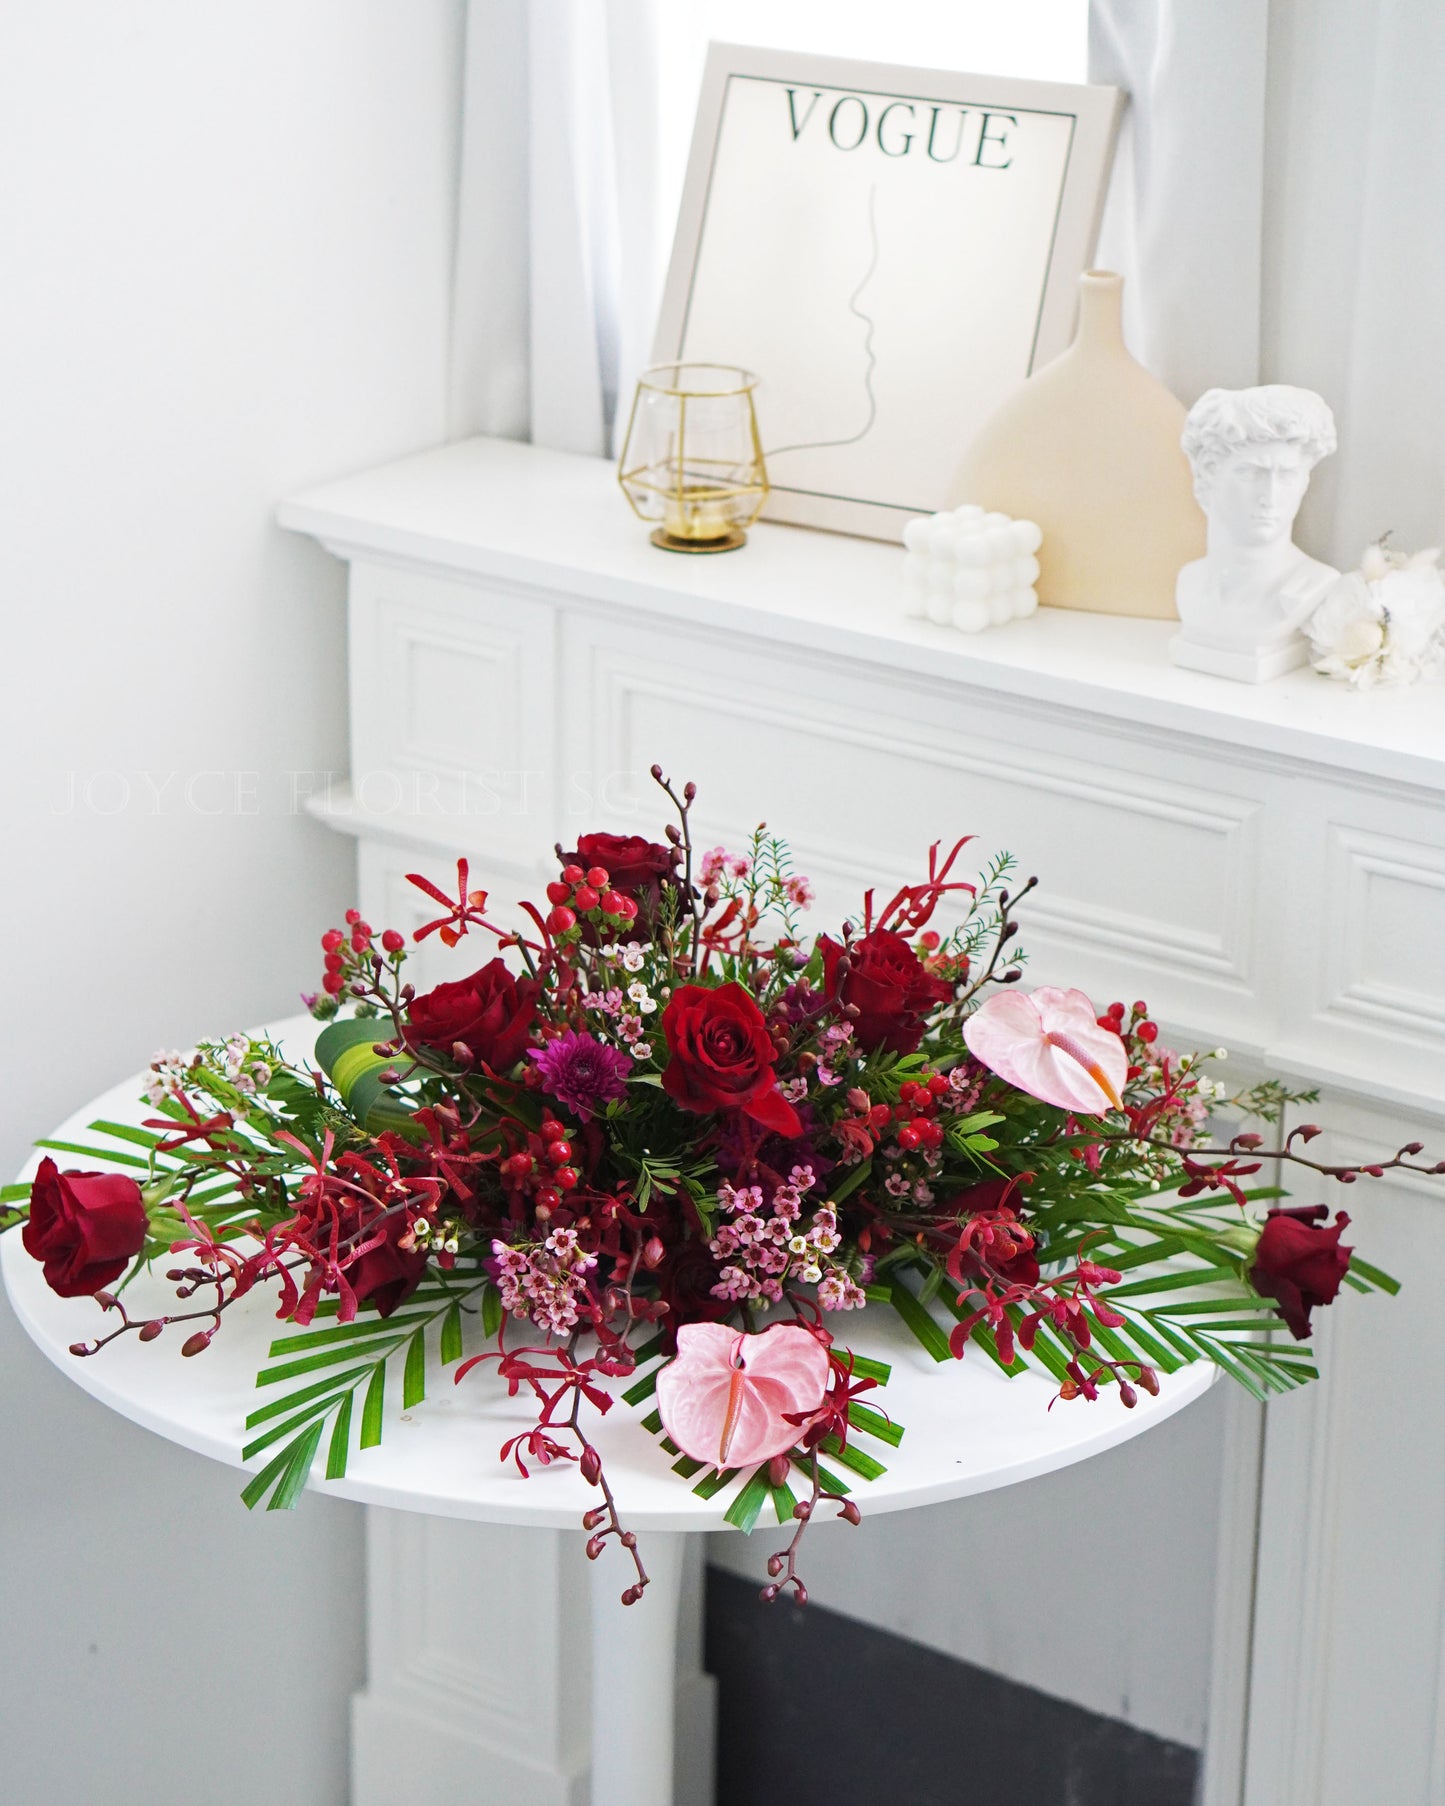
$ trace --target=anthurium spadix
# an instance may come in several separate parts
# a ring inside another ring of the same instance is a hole
[[[743,1333],[720,1322],[686,1324],[677,1331],[678,1356],[658,1374],[657,1405],[668,1436],[688,1457],[715,1467],[749,1468],[791,1450],[801,1437],[807,1416],[821,1409],[830,1376],[827,1348],[812,1331],[798,1324],[777,1324],[760,1333]]]
[[[1044,986],[1024,995],[1012,990],[996,992],[965,1021],[962,1035],[971,1053],[994,1073],[1030,1096],[1078,1114],[1101,1115],[1121,1105],[1129,1060],[1120,1034],[1100,1026],[1094,1006],[1083,991]]]

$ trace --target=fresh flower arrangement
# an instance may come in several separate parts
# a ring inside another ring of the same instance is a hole
[[[274,1346],[245,1458],[276,1449],[242,1496],[284,1508],[300,1495],[328,1424],[327,1477],[381,1437],[388,1362],[399,1359],[406,1407],[423,1398],[429,1366],[490,1367],[537,1402],[537,1421],[502,1449],[521,1471],[574,1459],[600,1500],[584,1519],[593,1558],[614,1538],[632,1559],[624,1602],[640,1598],[647,1573],[587,1429],[589,1411],[636,1405],[677,1472],[708,1497],[735,1481],[729,1520],[749,1530],[769,1499],[794,1536],[769,1559],[764,1598],[804,1597],[797,1541],[822,1505],[858,1521],[853,1485],[883,1470],[862,1442],[896,1444],[903,1431],[871,1400],[889,1369],[846,1348],[851,1312],[890,1309],[940,1362],[973,1349],[1011,1375],[1031,1365],[1053,1376],[1058,1400],[1093,1400],[1111,1386],[1126,1407],[1183,1364],[1208,1358],[1257,1395],[1312,1378],[1310,1316],[1342,1287],[1397,1289],[1340,1241],[1349,1218],[1318,1205],[1288,1208],[1259,1176],[1276,1161],[1342,1185],[1393,1166],[1423,1170],[1418,1143],[1366,1168],[1315,1162],[1305,1124],[1271,1147],[1254,1131],[1211,1139],[1210,1115],[1227,1101],[1277,1121],[1294,1096],[1272,1084],[1230,1101],[1204,1059],[1167,1051],[1143,1002],[1097,1009],[1079,990],[1023,989],[1014,913],[1035,880],[1012,888],[1007,855],[972,882],[954,876],[964,840],[880,906],[869,891],[856,920],[812,938],[800,926],[812,889],[763,827],[744,853],[693,848],[690,783],[680,793],[653,767],[676,816],[661,840],[584,834],[521,927],[497,923],[461,861],[455,897],[414,875],[439,912],[414,939],[489,937],[497,950],[468,976],[419,994],[405,978],[406,939],[359,918],[326,932],[315,1068],[245,1034],[152,1063],[145,1125],[96,1124],[124,1150],[73,1146],[124,1171],[61,1171],[52,1157],[1,1199],[57,1293],[95,1296],[116,1327],[71,1351],[89,1357],[118,1337],[184,1331],[182,1355],[202,1355],[232,1307],[259,1285],[274,1286],[289,1333]],[[126,1276],[159,1259],[179,1291],[174,1314],[131,1317]],[[487,1348],[463,1360],[463,1314],[478,1320]]]

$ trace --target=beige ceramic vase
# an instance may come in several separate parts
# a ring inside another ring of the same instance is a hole
[[[1177,619],[1174,596],[1178,570],[1205,551],[1205,519],[1193,496],[1191,473],[1180,444],[1186,409],[1127,352],[1122,337],[1122,276],[1092,270],[1081,275],[1078,334],[1068,350],[1022,384],[985,423],[965,455],[952,487],[950,507],[971,503],[1039,523],[1043,533],[1037,591],[1041,604],[1133,616]]]

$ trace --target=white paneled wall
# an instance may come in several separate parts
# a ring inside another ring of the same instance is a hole
[[[0,1161],[12,1175],[33,1138],[163,1045],[290,1012],[317,964],[316,938],[354,890],[352,850],[311,823],[299,799],[345,762],[343,580],[321,551],[275,530],[275,499],[297,483],[436,441],[444,431],[445,339],[450,288],[460,15],[454,0],[256,0],[195,6],[180,0],[72,0],[0,13],[0,393],[0,927],[7,956],[0,1048],[5,1084]],[[292,1517],[246,1515],[233,1475],[122,1423],[67,1384],[26,1341],[0,1299],[0,1797],[7,1806],[90,1806],[96,1801],[237,1806],[263,1798],[335,1806],[347,1799],[346,1700],[362,1673],[364,1584],[361,1512],[314,1499]],[[261,1735],[226,1729],[240,1712]]]

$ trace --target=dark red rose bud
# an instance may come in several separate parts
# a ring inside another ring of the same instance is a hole
[[[1309,1337],[1311,1310],[1334,1301],[1349,1265],[1352,1249],[1340,1246],[1340,1237],[1350,1218],[1339,1212],[1333,1224],[1327,1224],[1328,1208],[1321,1205],[1270,1210],[1258,1243],[1249,1277],[1258,1294],[1274,1300],[1292,1335],[1300,1341]]]
[[[148,1342],[157,1338],[165,1328],[165,1323],[163,1319],[154,1319],[145,1323],[138,1332],[138,1339],[142,1342]]]
[[[181,1352],[183,1356],[193,1357],[205,1351],[210,1346],[213,1331],[198,1331],[191,1335],[183,1344]]]
[[[589,1445],[583,1450],[579,1463],[579,1471],[588,1484],[595,1485],[599,1484],[602,1473],[601,1457],[596,1449]]]

